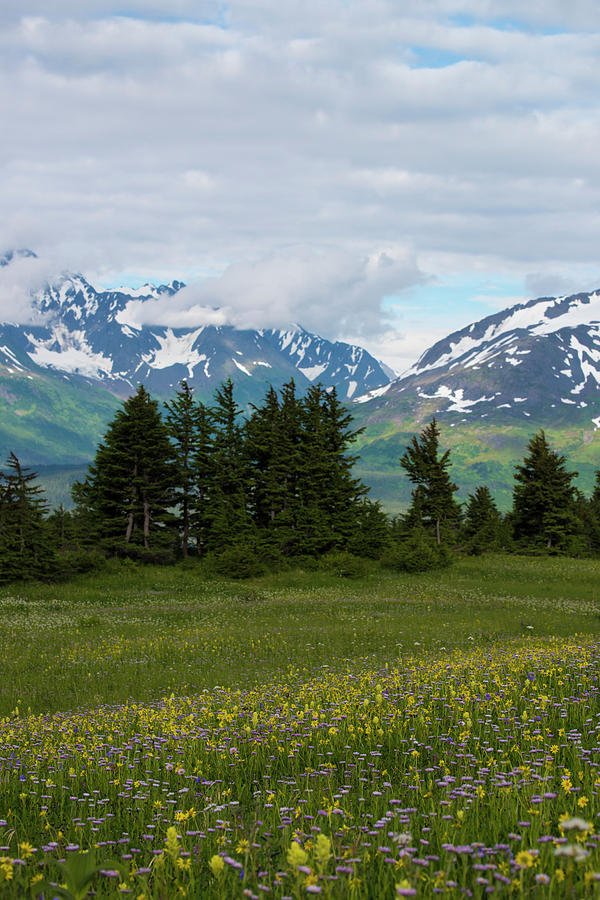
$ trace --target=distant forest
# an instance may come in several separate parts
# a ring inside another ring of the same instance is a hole
[[[413,497],[406,513],[390,519],[368,496],[369,488],[352,474],[357,458],[351,448],[362,429],[353,430],[352,417],[333,390],[314,385],[300,398],[292,380],[278,392],[269,388],[263,401],[244,415],[234,399],[234,385],[229,379],[216,391],[212,406],[198,401],[186,381],[162,408],[143,386],[123,403],[109,426],[84,479],[73,486],[74,510],[59,508],[51,512],[34,473],[11,454],[0,476],[0,582],[34,578],[59,579],[81,571],[100,570],[109,558],[164,564],[185,560],[201,563],[206,571],[238,579],[293,565],[329,567],[343,575],[361,574],[368,558],[396,571],[421,571],[450,564],[455,555],[497,551],[595,556],[600,553],[600,469],[595,472],[595,487],[589,499],[576,489],[565,458],[552,450],[542,430],[531,437],[521,463],[515,466],[512,510],[501,515],[487,486],[481,484],[462,505],[454,498],[458,486],[452,482],[450,451],[440,450],[440,429],[435,418],[412,440],[398,461],[398,478],[410,479]]]

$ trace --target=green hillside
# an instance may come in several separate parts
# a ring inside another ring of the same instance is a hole
[[[52,506],[70,503],[70,486],[74,480],[81,478],[121,400],[100,387],[92,386],[82,379],[42,369],[34,374],[17,374],[0,367],[0,460],[5,460],[10,451],[38,472]],[[600,467],[600,433],[590,422],[590,414],[570,409],[563,411],[563,418],[543,416],[537,421],[506,416],[500,421],[465,422],[444,412],[439,416],[442,446],[451,448],[452,476],[459,487],[459,499],[465,499],[479,484],[487,484],[502,509],[508,509],[511,503],[513,466],[522,460],[528,440],[540,426],[544,427],[553,447],[566,455],[570,467],[580,472],[576,484],[587,495],[592,489],[595,470]],[[404,397],[401,402],[395,401],[392,408],[372,403],[350,407],[357,427],[366,427],[354,448],[360,456],[355,472],[371,489],[371,497],[381,500],[387,512],[398,513],[408,506],[411,487],[398,462],[412,436],[420,431],[439,405],[434,401],[416,406]],[[243,392],[237,399],[244,405],[249,399]]]
[[[10,372],[0,366],[0,460],[4,461],[12,450],[27,465],[80,465],[93,457],[97,444],[121,400],[104,390],[91,386],[87,382],[47,370],[26,374]]]
[[[451,449],[451,476],[459,488],[459,499],[465,499],[478,485],[487,484],[501,509],[506,510],[511,506],[514,465],[522,461],[529,438],[541,426],[533,422],[505,425],[461,423],[454,425],[441,421],[441,446]],[[398,513],[407,507],[410,498],[411,486],[398,462],[412,436],[422,430],[423,423],[407,420],[396,423],[391,421],[369,422],[366,416],[358,414],[357,421],[367,427],[357,443],[355,451],[361,455],[356,467],[357,474],[371,487],[371,498],[381,500],[387,512]],[[545,429],[553,448],[566,455],[570,467],[580,474],[574,483],[587,495],[592,491],[595,470],[600,467],[600,433],[587,426],[558,426],[549,424]]]

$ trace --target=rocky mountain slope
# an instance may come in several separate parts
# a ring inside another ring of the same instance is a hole
[[[452,423],[488,420],[503,425],[531,418],[536,423],[586,422],[594,429],[599,428],[600,378],[600,292],[577,294],[569,297],[536,299],[482,319],[436,343],[407,371],[387,385],[358,399],[369,403],[372,410],[409,410],[417,420],[435,413],[441,420]]]
[[[578,487],[587,492],[591,490],[595,469],[600,468],[600,291],[563,297],[535,299],[487,317],[452,334],[430,347],[410,369],[389,384],[359,397],[358,419],[366,428],[361,447],[361,474],[391,508],[402,508],[411,492],[397,464],[409,438],[434,414],[440,423],[444,445],[452,448],[453,476],[465,495],[479,484],[487,483],[505,508],[510,505],[514,464],[522,459],[529,436],[543,426],[556,449],[567,455],[572,469],[579,471]]]
[[[32,464],[77,463],[91,458],[96,445],[120,400],[132,393],[140,382],[157,398],[169,398],[183,377],[195,388],[197,397],[210,402],[216,388],[229,376],[235,383],[238,403],[261,402],[270,383],[277,388],[293,377],[301,393],[317,382],[337,389],[341,398],[347,400],[390,382],[390,371],[361,347],[327,340],[296,325],[282,330],[241,330],[228,325],[181,328],[137,324],[130,307],[175,296],[185,285],[178,281],[156,287],[148,284],[138,289],[103,290],[95,288],[82,275],[67,274],[33,295],[33,325],[0,324],[0,460],[11,450]],[[32,256],[31,250],[1,256],[0,266],[10,265],[17,256]]]
[[[341,342],[331,342],[296,325],[282,330],[243,330],[228,326],[207,325],[194,328],[175,328],[138,324],[129,311],[133,300],[136,305],[175,296],[185,285],[177,281],[156,287],[147,284],[141,289],[98,290],[81,275],[66,275],[33,296],[34,307],[39,313],[40,323],[28,326],[0,325],[0,363],[5,369],[26,370],[35,367],[81,377],[125,397],[141,382],[156,396],[167,397],[184,377],[196,388],[199,396],[211,396],[215,388],[228,376],[238,382],[244,399],[259,400],[267,384],[279,385],[293,376],[301,390],[317,380],[327,387],[335,386],[342,398],[349,399],[389,382],[389,371],[364,349]]]

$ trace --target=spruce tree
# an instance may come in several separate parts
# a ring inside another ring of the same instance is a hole
[[[362,497],[355,506],[355,512],[354,527],[347,544],[348,551],[356,555],[373,559],[378,559],[385,547],[389,544],[391,537],[390,523],[379,502],[371,500],[367,497]]]
[[[246,422],[244,430],[244,438],[250,476],[248,488],[251,515],[257,527],[274,535],[277,518],[282,506],[282,493],[285,489],[281,477],[281,413],[279,399],[276,390],[271,386],[268,391],[261,406],[251,405],[252,412]]]
[[[185,559],[188,555],[191,534],[191,521],[197,487],[194,465],[198,450],[199,433],[201,426],[202,412],[198,404],[194,401],[193,392],[186,380],[181,380],[179,389],[172,400],[165,402],[167,428],[174,446],[175,476],[174,499],[179,512],[178,519],[182,555]]]
[[[274,520],[277,547],[285,554],[292,555],[302,552],[299,546],[298,518],[301,500],[300,489],[304,466],[302,457],[303,439],[303,402],[297,395],[295,381],[292,379],[282,386],[280,393],[279,421],[277,453],[273,461],[273,479],[279,482],[279,493],[277,497],[278,510]]]
[[[327,391],[319,384],[310,387],[302,402],[300,449],[301,467],[298,480],[298,542],[299,552],[311,555],[319,555],[334,549],[346,549],[355,532],[360,514],[360,502],[369,489],[352,476],[352,468],[358,458],[349,453],[349,447],[363,430],[352,431],[351,427],[352,417],[340,402],[334,388]]]
[[[478,486],[473,494],[468,497],[463,521],[462,534],[465,541],[466,548],[470,553],[477,554],[497,546],[501,518],[493,498],[487,486]]]
[[[214,435],[212,447],[212,475],[210,489],[210,503],[207,511],[208,519],[208,544],[210,549],[219,551],[228,545],[240,544],[250,539],[252,532],[251,522],[248,512],[248,497],[249,471],[245,452],[242,428],[238,421],[242,413],[233,396],[234,388],[232,381],[228,378],[215,393],[216,404],[210,409]]]
[[[311,556],[318,556],[336,547],[330,511],[327,501],[331,471],[328,447],[328,430],[325,420],[324,411],[325,391],[319,383],[311,386],[302,401],[302,411],[300,445],[301,465],[298,482],[299,503],[297,517],[298,539],[297,549],[300,553]]]
[[[586,536],[589,548],[592,553],[596,554],[600,553],[600,469],[595,471],[595,480],[592,494],[588,502],[584,519]]]
[[[192,475],[193,479],[192,502],[190,513],[190,528],[196,543],[196,549],[198,556],[203,557],[208,550],[211,521],[211,500],[213,492],[214,467],[213,450],[214,439],[212,417],[211,411],[202,403],[198,401],[197,406],[196,437],[194,455],[192,459]]]
[[[109,426],[84,483],[75,486],[73,497],[87,505],[102,544],[109,552],[132,554],[137,546],[145,551],[164,551],[171,548],[173,515],[170,511],[175,499],[173,490],[176,471],[174,460],[174,452],[166,426],[161,417],[157,403],[141,384],[134,396],[127,399]]]
[[[369,490],[360,480],[352,475],[352,470],[359,457],[349,452],[350,447],[363,432],[365,428],[351,429],[353,417],[340,402],[335,387],[326,392],[323,407],[326,447],[329,459],[330,473],[325,500],[330,511],[331,525],[336,546],[345,548],[359,527],[359,519],[367,514],[367,508],[362,503]],[[375,518],[376,510],[371,508],[368,512]]]
[[[525,546],[544,547],[548,550],[566,548],[569,537],[577,531],[577,524],[573,506],[575,490],[572,481],[578,473],[566,471],[566,458],[550,448],[544,432],[540,430],[529,441],[523,463],[515,467],[512,517],[515,539]]]
[[[458,489],[449,477],[448,470],[450,466],[450,451],[446,450],[440,457],[439,440],[440,431],[434,416],[430,423],[424,428],[419,437],[413,436],[410,443],[400,461],[410,480],[415,486],[412,497],[412,502],[406,517],[407,523],[419,524],[435,537],[437,545],[441,545],[443,539],[456,529],[460,521],[460,508],[454,498],[454,494]]]
[[[0,580],[5,581],[40,577],[50,574],[54,565],[54,551],[51,545],[45,516],[48,510],[42,488],[34,483],[37,477],[35,473],[21,465],[15,454],[11,452],[6,464],[7,471],[0,473]]]

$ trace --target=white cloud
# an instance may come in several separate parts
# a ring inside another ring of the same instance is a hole
[[[598,289],[600,285],[600,273],[592,274],[588,272],[578,272],[576,276],[572,274],[568,276],[551,268],[544,272],[527,273],[525,280],[526,291],[529,297],[541,297],[548,296],[553,297],[564,296],[580,292],[591,292]]]
[[[310,330],[340,337],[350,334],[373,337],[385,334],[389,326],[388,318],[381,304],[385,296],[398,293],[424,280],[424,276],[410,254],[396,248],[381,249],[367,257],[359,257],[337,248],[315,249],[300,247],[250,262],[232,264],[221,275],[185,287],[172,297],[162,297],[152,301],[129,303],[121,319],[133,324],[164,324],[172,327],[208,324],[230,324],[240,328],[269,328],[286,327],[295,321]]]
[[[15,255],[8,265],[0,265],[0,322],[7,322],[13,324],[29,324],[42,321],[40,314],[33,305],[33,293],[42,288],[49,280],[53,280],[57,273],[56,265],[49,261],[30,256],[20,255]]]
[[[600,50],[600,8],[595,0],[517,2],[513,0],[308,0],[300,5],[267,0],[172,0],[167,17],[159,0],[130,0],[125,18],[122,4],[105,0],[43,2],[30,0],[0,8],[0,114],[3,124],[0,188],[2,246],[30,246],[68,266],[116,279],[121,271],[139,271],[145,281],[186,276],[189,271],[221,271],[224,275],[187,290],[186,305],[171,310],[181,323],[213,316],[216,305],[241,324],[262,313],[269,323],[291,319],[366,336],[385,325],[378,301],[387,288],[383,265],[374,274],[365,261],[385,247],[393,248],[389,283],[407,284],[431,269],[423,261],[447,254],[458,269],[475,266],[525,275],[553,269],[576,290],[578,273],[595,265],[598,241],[600,111],[596,64]]]

